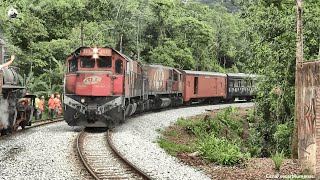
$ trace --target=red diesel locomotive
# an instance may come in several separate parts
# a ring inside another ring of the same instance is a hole
[[[184,104],[189,104],[195,101],[202,101],[217,102],[223,100],[233,99],[229,92],[234,91],[234,87],[228,87],[228,79],[226,74],[210,72],[179,70],[171,67],[167,67],[160,65],[142,65],[112,48],[100,48],[80,47],[67,58],[67,72],[65,78],[64,106],[65,110],[64,117],[65,121],[71,126],[100,127],[113,127],[123,121],[129,116],[135,113],[153,109],[158,109],[177,106]],[[253,94],[247,92],[247,96],[253,99]],[[238,89],[238,92],[243,92],[249,88]],[[242,78],[241,81],[248,81]]]

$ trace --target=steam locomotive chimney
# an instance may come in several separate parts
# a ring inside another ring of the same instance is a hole
[[[5,56],[4,58],[5,50],[5,44],[4,40],[0,38],[0,64],[4,64],[5,62]]]

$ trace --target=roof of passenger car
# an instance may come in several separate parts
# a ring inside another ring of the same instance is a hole
[[[238,73],[227,73],[227,76],[232,77],[234,77],[247,78],[245,77],[250,78],[257,78],[258,76],[259,75],[252,74]]]
[[[182,70],[187,74],[198,75],[214,76],[217,76],[226,77],[227,75],[223,73],[216,72],[200,71]]]

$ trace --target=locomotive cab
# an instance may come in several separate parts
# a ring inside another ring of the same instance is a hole
[[[83,47],[76,50],[67,60],[67,73],[65,79],[65,94],[64,101],[66,113],[65,114],[65,119],[69,125],[77,126],[98,127],[109,127],[117,124],[124,119],[124,71],[126,63],[125,57],[121,56],[118,52],[111,48],[95,48]]]

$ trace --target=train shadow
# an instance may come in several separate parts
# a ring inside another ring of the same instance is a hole
[[[93,133],[101,133],[106,132],[111,128],[103,127],[86,127],[85,130],[86,132]]]

